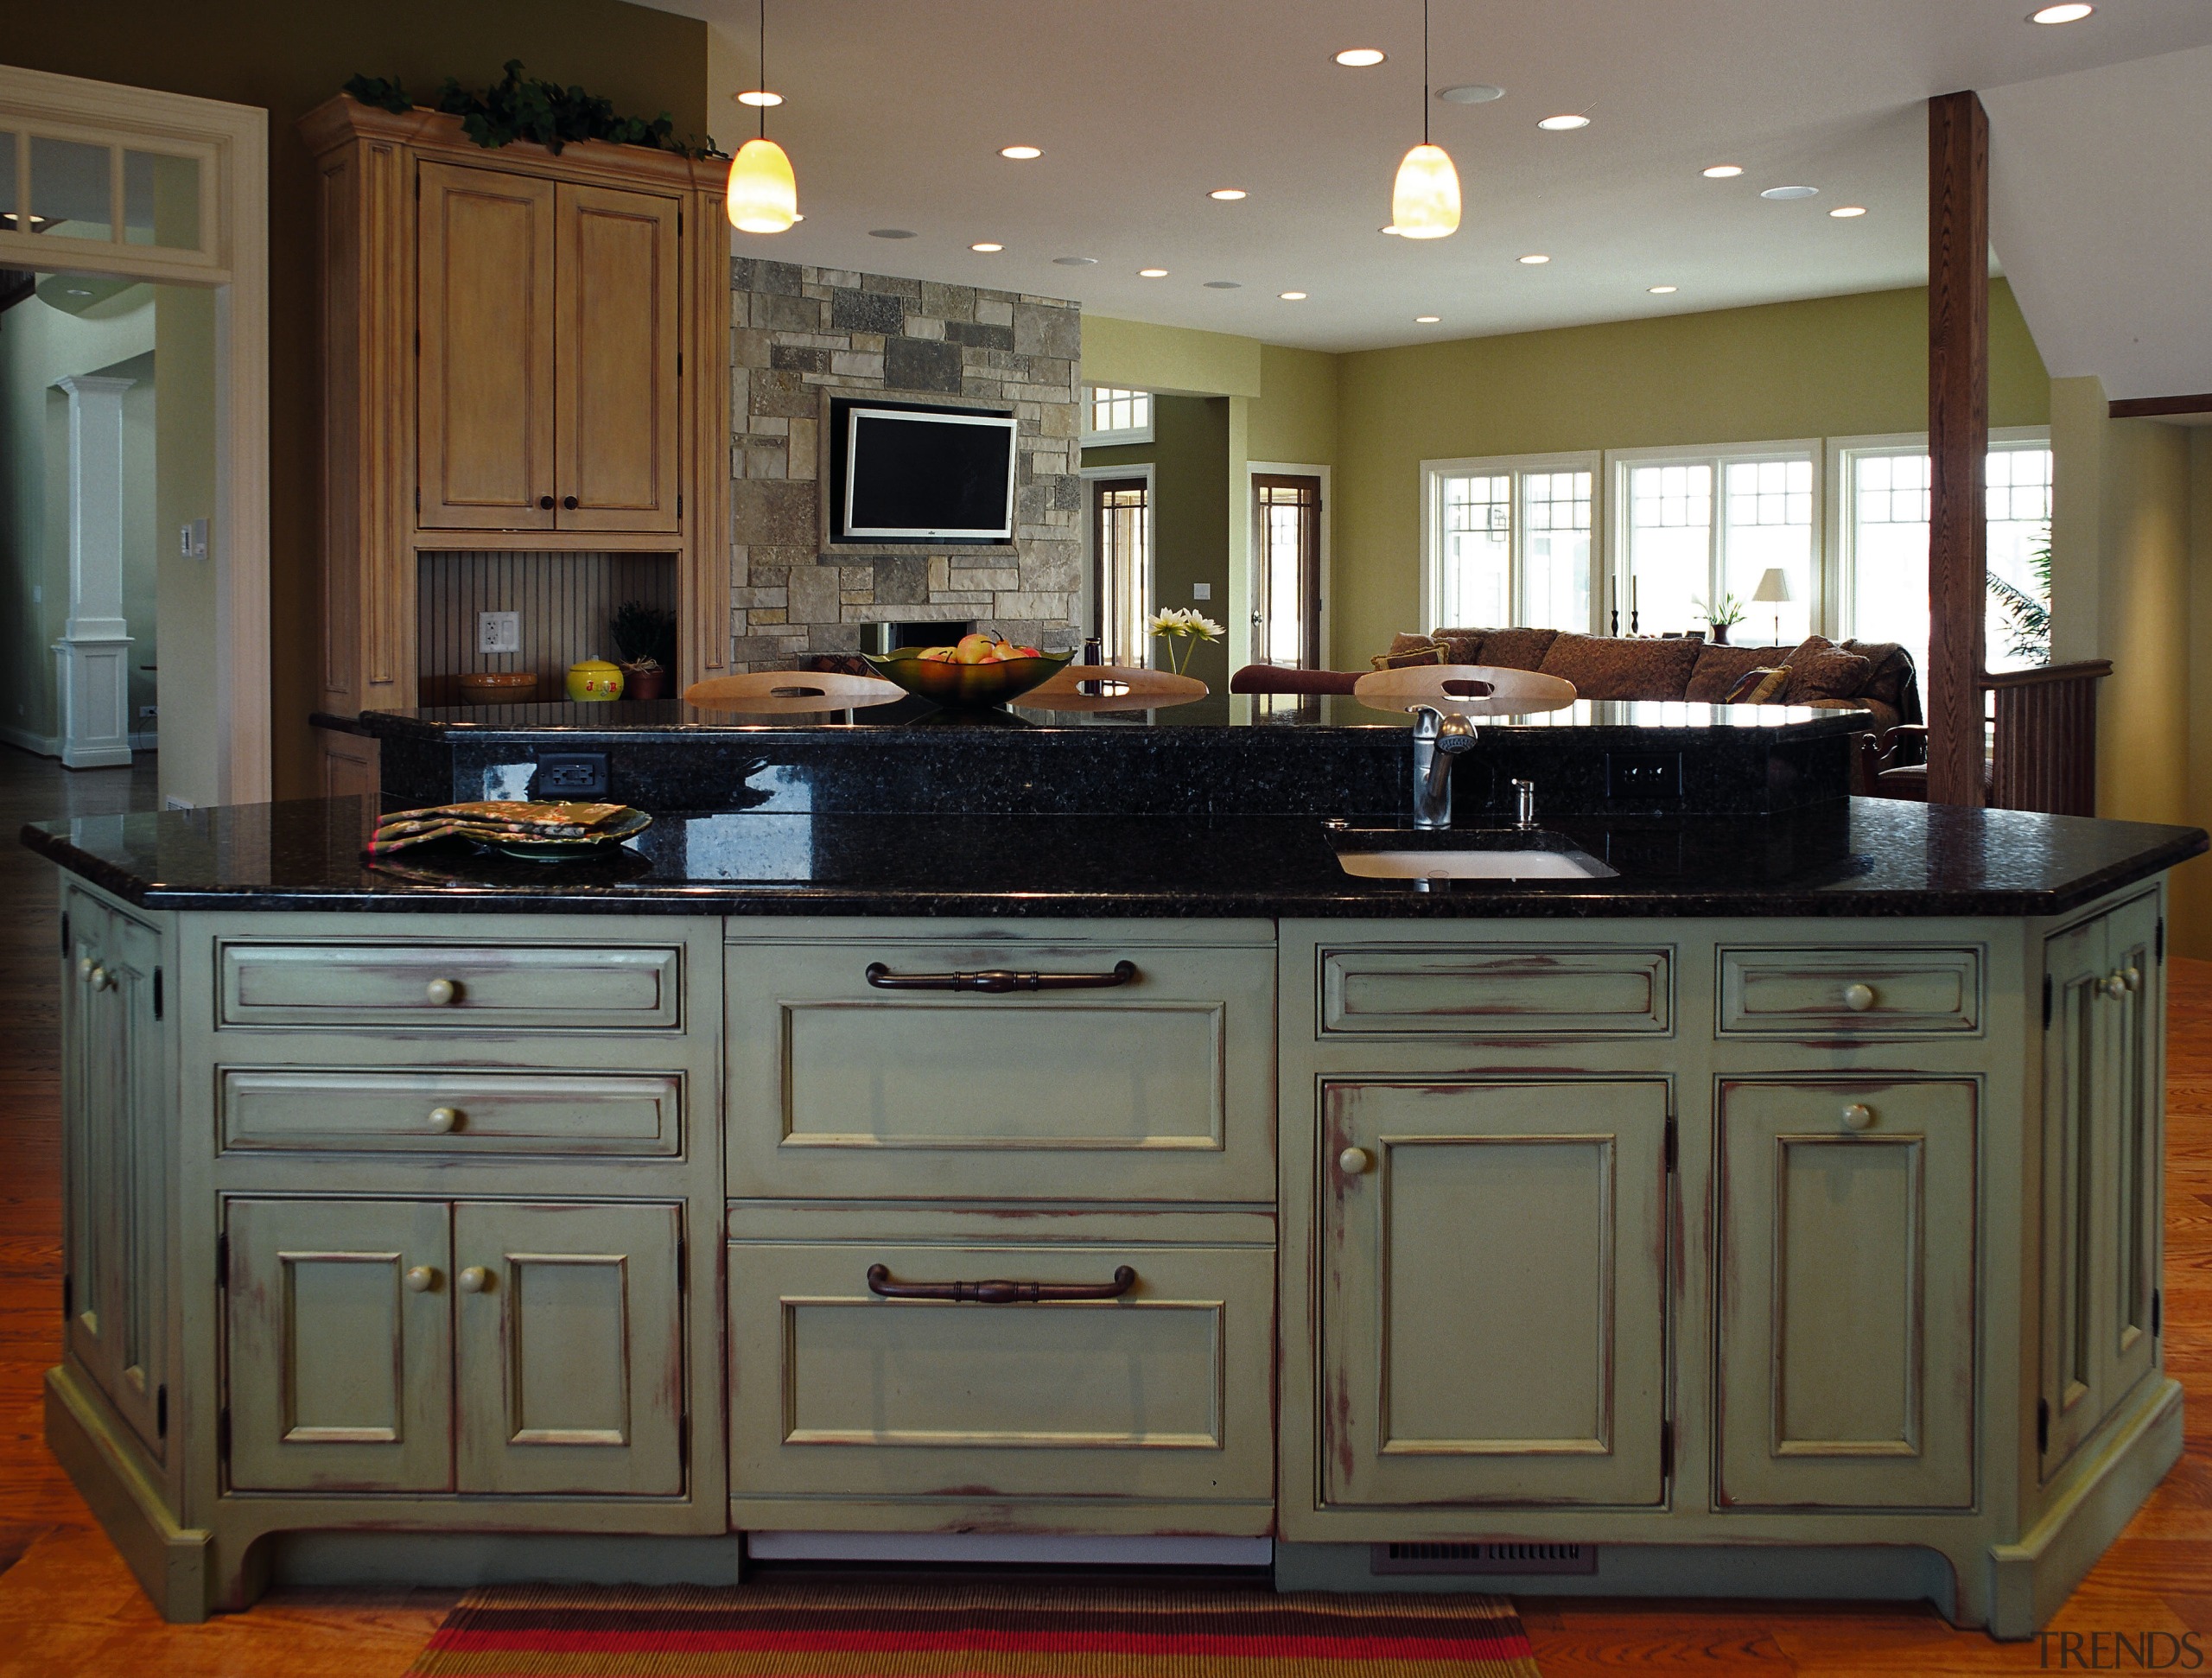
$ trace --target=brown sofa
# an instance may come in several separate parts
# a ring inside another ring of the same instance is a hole
[[[1426,648],[1442,642],[1446,662],[1539,671],[1572,681],[1582,698],[1721,702],[1745,673],[1755,668],[1790,666],[1790,677],[1772,702],[1867,710],[1878,734],[1922,719],[1916,671],[1910,653],[1897,643],[1830,642],[1816,635],[1794,647],[1721,645],[1701,640],[1599,637],[1543,629],[1438,628],[1431,638],[1402,633],[1392,644],[1393,660],[1414,661]]]

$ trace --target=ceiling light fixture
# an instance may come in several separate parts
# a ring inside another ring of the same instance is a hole
[[[1001,148],[999,155],[1010,160],[1025,161],[1039,158],[1043,155],[1040,148],[1033,145],[1017,144]]]
[[[1440,322],[1440,316],[1431,315],[1427,315],[1415,317],[1415,324],[1435,324]]]
[[[1206,289],[1241,289],[1242,283],[1226,280],[1215,280],[1204,283]]]
[[[1167,276],[1168,270],[1154,267],[1138,270],[1138,276],[1151,279]]]
[[[1072,266],[1096,265],[1098,258],[1084,256],[1062,256],[1052,259],[1056,265]]]
[[[1423,0],[1422,48],[1422,142],[1404,155],[1393,183],[1392,222],[1402,237],[1420,239],[1444,238],[1457,231],[1461,219],[1461,196],[1457,172],[1447,153],[1429,142],[1429,13],[1428,0]]]
[[[779,105],[785,102],[782,95],[766,89],[753,89],[741,92],[734,96],[739,103],[750,107],[768,107]]]
[[[1232,201],[1242,200],[1249,195],[1244,189],[1224,188],[1212,190],[1207,194],[1211,199],[1219,201]]]
[[[886,227],[869,230],[869,236],[889,240],[900,240],[912,238],[917,236],[913,231],[901,228]]]
[[[1581,129],[1589,125],[1590,118],[1584,115],[1567,113],[1553,116],[1539,120],[1536,125],[1541,130],[1551,131],[1566,131]]]
[[[2055,25],[2079,21],[2090,16],[2095,8],[2090,4],[2079,3],[2062,3],[2045,6],[2031,14],[2027,21],[2037,24]]]
[[[1301,290],[1287,290],[1278,294],[1280,300],[1293,302],[1306,300],[1308,294]]]
[[[1743,167],[1732,164],[1719,164],[1706,168],[1700,172],[1703,177],[1710,179],[1725,179],[1740,176],[1744,172]]]
[[[1395,225],[1384,225],[1377,230],[1383,234],[1390,236],[1401,236],[1401,231]]]
[[[1490,102],[1503,97],[1504,91],[1501,86],[1487,84],[1465,84],[1438,90],[1434,97],[1441,101],[1464,105],[1471,105]]]
[[[1370,48],[1341,50],[1334,55],[1334,61],[1339,65],[1350,67],[1366,67],[1378,65],[1385,60],[1386,55],[1382,50]]]
[[[777,233],[789,229],[800,219],[797,208],[795,176],[790,160],[780,146],[766,138],[765,131],[766,103],[761,105],[758,137],[743,143],[731,165],[725,192],[728,219],[739,231],[758,233]],[[760,82],[765,88],[767,82],[765,61],[765,0],[760,0],[759,38]]]
[[[1646,288],[1651,295],[1672,295],[1679,289],[1676,286],[1669,284],[1662,284]]]
[[[1833,209],[1827,213],[1831,219],[1853,219],[1864,216],[1868,213],[1864,207],[1855,206],[1844,206]]]
[[[1813,187],[1799,185],[1789,185],[1764,189],[1759,194],[1762,199],[1777,201],[1790,201],[1808,199],[1817,195],[1819,189]]]
[[[996,253],[1003,251],[1003,245],[996,242],[977,242],[970,245],[969,249],[973,251],[982,253]]]
[[[1519,257],[1517,260],[1520,264],[1531,266],[1548,264],[1551,260],[1549,254],[1532,253]]]

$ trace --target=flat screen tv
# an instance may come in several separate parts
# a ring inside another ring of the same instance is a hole
[[[923,539],[976,543],[1010,541],[1014,532],[1015,419],[1010,416],[855,406],[846,410],[842,536],[846,540]]]

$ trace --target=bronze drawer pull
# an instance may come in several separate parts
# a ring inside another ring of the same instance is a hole
[[[893,990],[941,990],[995,993],[1108,988],[1128,985],[1138,976],[1135,964],[1124,959],[1106,973],[1052,973],[990,969],[937,974],[894,975],[883,963],[871,963],[865,970],[866,980],[872,988]]]
[[[1117,1299],[1127,1293],[1136,1283],[1137,1273],[1126,1264],[1116,1268],[1112,1281],[1102,1284],[1058,1284],[1007,1281],[956,1281],[943,1283],[902,1283],[892,1281],[887,1266],[879,1263],[869,1267],[865,1275],[871,1293],[883,1298],[974,1302],[989,1305],[1069,1300],[1098,1300]]]

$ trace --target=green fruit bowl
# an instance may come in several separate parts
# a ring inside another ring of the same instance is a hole
[[[1005,704],[1048,679],[1074,658],[1072,651],[984,664],[967,664],[921,658],[919,648],[900,648],[887,655],[861,654],[871,670],[908,692],[950,709],[982,708]]]

